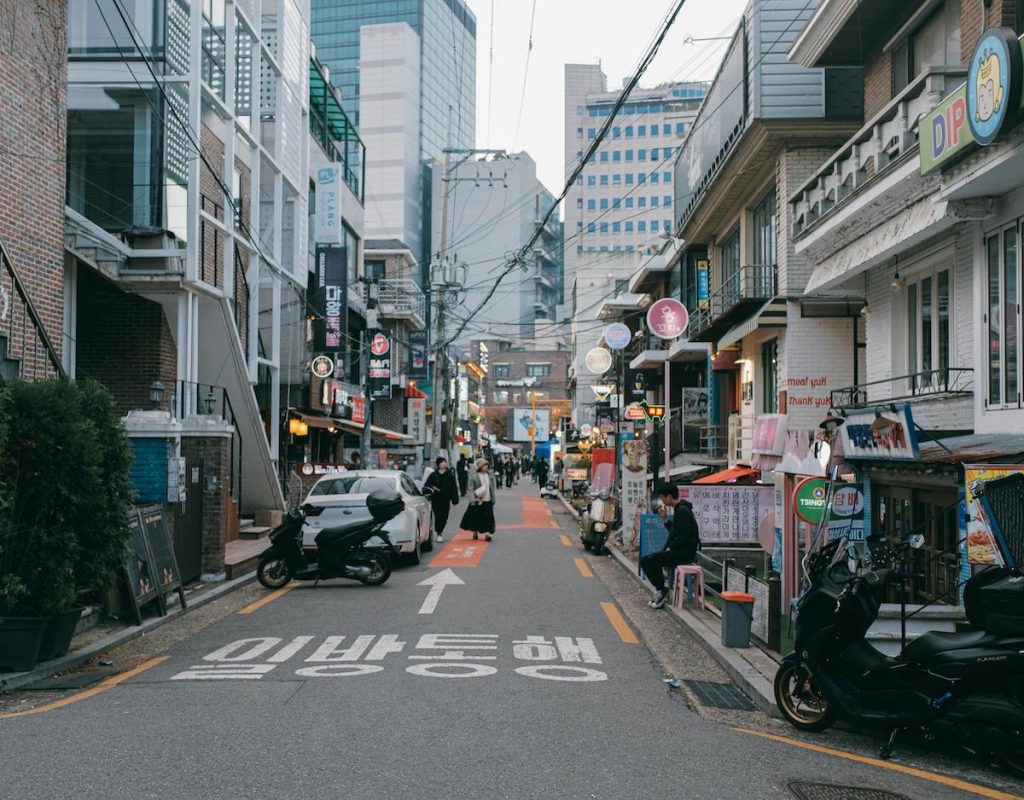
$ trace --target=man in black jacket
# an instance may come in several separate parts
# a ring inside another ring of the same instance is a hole
[[[429,496],[433,511],[437,542],[443,542],[443,532],[447,522],[451,506],[456,505],[459,497],[459,491],[454,477],[445,458],[439,456],[436,460],[436,470],[430,474],[424,484],[424,488],[432,490]]]
[[[653,608],[661,608],[667,603],[669,592],[665,585],[664,569],[694,563],[700,544],[698,526],[692,511],[692,506],[687,500],[680,500],[677,486],[667,482],[660,482],[655,485],[653,493],[667,507],[674,508],[674,515],[669,535],[663,550],[643,557],[640,562],[640,566],[657,592],[649,605]]]
[[[469,461],[463,452],[460,456],[456,465],[456,469],[458,480],[458,484],[461,496],[465,497],[467,492],[469,469]]]

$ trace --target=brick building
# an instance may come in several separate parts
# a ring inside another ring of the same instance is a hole
[[[32,3],[0,0],[0,27],[6,34],[0,53],[0,115],[4,136],[0,146],[0,183],[4,188],[0,198],[0,281],[0,376],[38,379],[55,376],[68,360],[64,298],[65,288],[64,219],[66,129],[65,116],[67,89],[64,55],[66,51],[67,2],[62,0],[40,0]],[[15,274],[25,296],[15,287]]]

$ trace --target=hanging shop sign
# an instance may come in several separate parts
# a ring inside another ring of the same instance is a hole
[[[632,333],[628,326],[622,323],[616,322],[610,324],[603,329],[603,337],[606,344],[611,350],[620,351],[627,347],[632,338]]]
[[[845,458],[878,459],[917,460],[919,456],[918,442],[911,410],[908,404],[899,405],[846,412],[846,423],[839,428]]]
[[[793,507],[796,514],[803,521],[816,526],[821,522],[825,515],[828,490],[828,482],[822,478],[806,478],[796,485],[793,495]]]
[[[1004,565],[1004,559],[994,531],[983,504],[978,496],[979,484],[1023,472],[1024,467],[1016,465],[985,465],[974,464],[964,465],[965,475],[965,514],[962,522],[966,527],[961,536],[965,541],[967,559],[970,564],[985,565]]]
[[[684,305],[679,301],[673,298],[663,298],[652,304],[647,314],[647,325],[653,335],[664,340],[676,339],[684,333],[688,324],[688,313]]]
[[[596,347],[588,351],[585,357],[585,363],[588,370],[595,375],[601,375],[608,371],[612,365],[612,357],[610,351],[604,348]]]
[[[428,340],[427,331],[409,331],[407,335],[409,353],[408,374],[411,379],[424,379],[428,377],[428,362],[427,358]]]
[[[366,424],[366,401],[365,397],[354,396],[351,398],[352,412],[351,418],[353,423]]]
[[[314,358],[311,363],[311,371],[314,376],[321,379],[333,378],[335,369],[334,361],[328,356],[321,355]]]
[[[666,409],[664,405],[652,405],[648,404],[642,408],[644,408],[648,420],[660,420],[665,417]]]
[[[758,417],[755,423],[752,445],[752,454],[783,457],[787,434],[787,414],[765,414]]]
[[[862,483],[856,483],[851,484],[834,484],[828,515],[828,541],[835,541],[844,537],[852,541],[863,540],[866,534],[865,523],[865,503]]]
[[[407,433],[412,439],[414,444],[425,444],[427,427],[426,422],[426,398],[409,398],[407,401]]]
[[[635,421],[640,420],[646,420],[647,416],[643,408],[636,404],[632,404],[625,409],[624,418],[627,420],[631,420]]]
[[[342,217],[342,202],[343,180],[342,167],[338,165],[331,165],[317,169],[315,179],[315,205],[314,238],[317,245],[339,245],[343,244]]]
[[[924,174],[951,163],[959,157],[981,146],[990,144],[1016,123],[1020,115],[1024,77],[1022,53],[1024,37],[1018,38],[1011,29],[1002,27],[987,30],[981,37],[970,61],[967,81],[922,118],[919,124],[920,172]]]
[[[709,308],[710,290],[710,264],[708,260],[698,260],[696,265],[697,291],[698,307],[703,310]]]
[[[626,369],[626,396],[633,399],[645,399],[647,392],[655,389],[657,385],[657,373],[655,370],[641,369],[631,369]]]
[[[385,332],[377,331],[371,337],[368,362],[369,362],[368,375],[372,397],[389,398],[391,394],[392,365],[391,360],[391,345],[389,337]]]
[[[316,289],[314,306],[320,315],[313,323],[314,343],[314,351],[331,352],[343,351],[348,322],[347,283],[347,256],[345,247],[318,247],[316,251]]]

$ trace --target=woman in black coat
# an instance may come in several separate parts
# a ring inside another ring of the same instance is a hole
[[[424,489],[430,489],[429,497],[433,510],[436,534],[436,541],[442,542],[444,529],[447,523],[451,506],[456,505],[459,497],[459,492],[454,475],[450,469],[446,459],[439,456],[436,460],[436,469],[428,477],[424,485]]]

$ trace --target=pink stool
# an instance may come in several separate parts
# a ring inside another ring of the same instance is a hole
[[[676,608],[682,609],[687,591],[686,586],[686,576],[693,576],[693,583],[692,590],[695,596],[695,600],[702,610],[706,609],[703,574],[703,569],[696,565],[681,565],[676,567],[673,583],[672,605]]]

